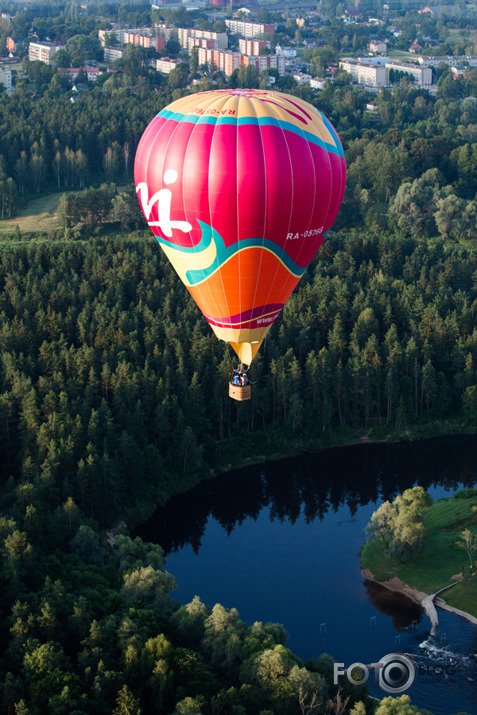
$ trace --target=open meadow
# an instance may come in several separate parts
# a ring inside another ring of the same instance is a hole
[[[22,234],[46,232],[44,233],[51,233],[57,228],[57,217],[56,213],[61,194],[61,192],[42,195],[27,202],[27,205],[19,211],[17,217],[10,219],[0,220],[0,235],[10,234],[14,234],[18,225]]]

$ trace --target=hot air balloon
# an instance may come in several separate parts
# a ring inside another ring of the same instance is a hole
[[[227,89],[194,94],[175,101],[160,112],[147,127],[139,143],[135,160],[135,182],[139,201],[149,226],[218,338],[231,344],[243,364],[249,366],[274,321],[322,243],[338,212],[344,194],[346,169],[343,150],[337,133],[323,114],[310,104],[294,96],[265,90]],[[230,383],[230,394],[237,399],[248,399],[251,387]]]

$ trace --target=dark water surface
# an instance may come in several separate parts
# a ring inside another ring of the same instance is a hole
[[[430,621],[419,607],[403,597],[367,583],[361,573],[358,552],[364,541],[364,528],[377,505],[416,484],[426,487],[435,498],[477,484],[477,438],[471,437],[436,439],[404,444],[370,444],[339,448],[240,470],[203,483],[188,492],[174,497],[135,533],[162,546],[168,555],[167,568],[178,582],[177,598],[185,604],[197,594],[205,603],[236,607],[245,622],[270,621],[282,623],[289,634],[288,646],[304,660],[328,651],[340,663],[374,662],[389,652],[411,653],[417,665],[430,674],[418,675],[409,692],[413,703],[440,715],[462,712],[477,715],[477,658],[477,627],[462,618],[439,610],[440,627],[437,638],[429,639]],[[442,682],[438,666],[448,666],[453,682]],[[376,697],[386,696],[373,682],[369,688]],[[460,572],[464,557],[455,570]]]

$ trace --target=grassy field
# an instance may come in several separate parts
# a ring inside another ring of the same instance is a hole
[[[53,232],[58,228],[57,217],[56,213],[59,201],[64,191],[40,195],[42,196],[29,200],[27,204],[14,218],[0,220],[0,239],[2,235],[13,235],[16,231],[16,227],[18,226],[22,234],[49,234]],[[117,190],[120,194],[128,188],[129,184],[121,183],[117,183]],[[68,193],[75,194],[80,193],[78,189]]]
[[[376,540],[366,543],[361,553],[361,567],[370,569],[377,580],[384,581],[396,576],[407,584],[427,593],[431,594],[454,581],[456,576],[462,572],[469,573],[469,561],[466,551],[456,545],[462,531],[467,528],[477,532],[477,516],[472,511],[472,506],[477,506],[477,497],[466,499],[458,499],[450,497],[436,502],[423,516],[426,533],[423,550],[404,563],[399,563],[397,559],[385,556],[383,543]],[[440,596],[449,604],[477,616],[477,576],[472,579],[461,583]]]
[[[468,29],[449,28],[449,39],[453,42],[463,41],[469,46],[473,45],[477,43],[477,30]]]
[[[0,220],[0,234],[14,234],[17,225],[22,233],[42,232],[49,233],[55,230],[57,226],[56,212],[61,195],[61,193],[49,194],[30,200],[27,205],[12,219]]]

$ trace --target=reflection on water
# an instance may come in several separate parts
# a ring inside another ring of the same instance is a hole
[[[160,544],[167,554],[191,544],[195,552],[199,551],[209,515],[214,517],[228,534],[248,517],[256,519],[265,505],[269,508],[270,520],[287,521],[293,525],[302,514],[308,523],[322,519],[346,505],[349,511],[346,520],[351,522],[360,506],[393,498],[407,488],[417,483],[427,489],[436,484],[451,490],[457,485],[473,486],[476,480],[477,460],[477,441],[471,438],[455,437],[396,444],[368,444],[332,449],[244,469],[202,483],[185,493],[171,498],[166,507],[158,509],[148,522],[137,529],[136,534]]]
[[[477,652],[477,628],[455,614],[439,611],[440,626],[437,640],[429,640],[430,621],[418,606],[401,594],[393,593],[363,579],[358,555],[364,539],[364,529],[376,506],[417,483],[430,490],[436,498],[461,486],[475,486],[477,471],[477,441],[473,438],[452,438],[394,445],[370,444],[331,450],[236,471],[200,484],[186,493],[174,497],[135,533],[143,538],[161,544],[168,555],[167,567],[179,583],[178,599],[186,603],[197,593],[205,603],[237,607],[243,620],[250,624],[257,620],[283,623],[290,636],[288,646],[304,660],[326,651],[343,664],[376,662],[387,653],[402,652],[410,654],[418,668],[425,670],[449,658],[456,658],[454,682],[439,682],[420,673],[409,692],[413,703],[438,715],[466,712],[477,715],[477,663],[470,655]],[[373,682],[370,690],[377,698],[385,695]]]
[[[391,617],[394,628],[399,631],[407,630],[411,628],[416,629],[425,611],[417,604],[404,595],[390,590],[370,581],[365,581],[365,586],[368,598],[376,610],[385,615]]]

